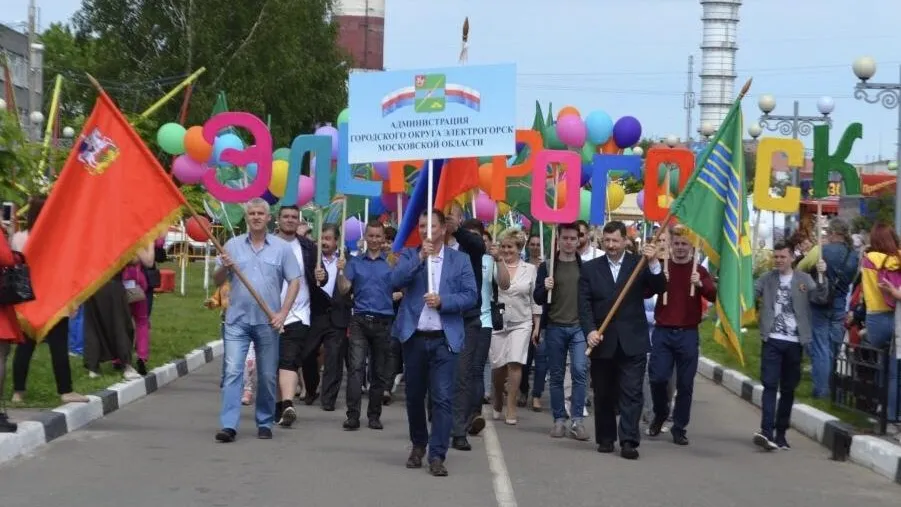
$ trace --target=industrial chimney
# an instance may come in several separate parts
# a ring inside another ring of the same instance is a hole
[[[339,24],[339,45],[351,54],[352,60],[352,70],[383,70],[385,0],[337,0],[335,4],[335,10],[333,18]]]
[[[700,124],[703,125],[708,122],[718,129],[725,118],[735,98],[734,83],[736,78],[735,65],[735,54],[737,50],[737,28],[739,20],[739,9],[743,0],[700,0],[703,10],[702,20],[703,26],[703,40],[701,46],[702,53],[700,108]]]

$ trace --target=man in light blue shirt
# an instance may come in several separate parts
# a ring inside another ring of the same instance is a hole
[[[225,370],[220,417],[221,430],[216,434],[216,441],[227,443],[235,440],[240,414],[245,359],[251,341],[255,345],[258,383],[255,413],[259,439],[271,439],[277,388],[276,370],[279,352],[279,334],[298,294],[301,272],[297,260],[287,242],[267,232],[267,225],[271,217],[268,202],[257,197],[245,205],[245,220],[249,232],[231,239],[224,246],[226,253],[220,256],[214,278],[216,284],[230,283],[230,302],[225,316],[224,341]],[[270,318],[235,272],[239,271],[273,314]],[[283,282],[289,282],[284,301],[281,296]]]

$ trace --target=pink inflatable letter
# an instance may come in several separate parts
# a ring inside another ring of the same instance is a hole
[[[532,172],[532,197],[531,210],[534,218],[547,223],[569,223],[577,220],[580,208],[580,189],[581,167],[580,155],[576,152],[559,150],[541,150],[534,156]],[[560,209],[551,209],[547,203],[546,193],[547,167],[552,164],[559,164],[564,172],[566,192],[565,206]]]
[[[266,124],[254,115],[242,112],[228,112],[218,114],[207,121],[203,127],[203,136],[208,143],[214,144],[216,136],[220,131],[230,126],[242,127],[250,132],[253,137],[254,144],[242,150],[226,149],[221,153],[221,160],[235,166],[245,166],[252,163],[257,164],[257,172],[253,181],[246,187],[237,189],[228,187],[218,181],[215,170],[207,171],[203,177],[203,184],[211,195],[222,202],[231,203],[243,203],[262,195],[267,191],[272,173],[272,140]]]

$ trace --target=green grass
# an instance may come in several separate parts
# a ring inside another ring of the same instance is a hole
[[[182,297],[178,291],[178,277],[176,277],[176,292],[166,294],[156,294],[151,317],[151,355],[147,366],[149,370],[177,358],[219,337],[219,311],[204,309],[205,292],[203,286],[203,262],[194,262],[189,265],[186,275],[186,296]],[[28,378],[24,404],[9,405],[10,408],[39,408],[56,407],[60,404],[50,363],[49,348],[39,345],[32,359]],[[121,373],[114,370],[110,363],[102,364],[101,378],[89,379],[81,357],[70,357],[74,387],[77,392],[90,394],[122,380]],[[12,353],[7,364],[7,375],[4,399],[9,400],[12,392]],[[167,264],[161,268],[174,269],[175,265]]]
[[[758,329],[750,326],[743,338],[742,348],[745,361],[744,366],[723,347],[713,340],[713,323],[709,320],[705,320],[700,327],[701,341],[700,347],[702,355],[724,366],[741,372],[758,381],[760,380],[760,364],[761,342]],[[811,398],[812,388],[812,383],[809,371],[803,371],[800,384],[796,391],[796,403],[804,403],[835,416],[859,430],[868,432],[873,430],[873,425],[867,421],[867,417],[855,412],[834,405],[828,400]],[[806,370],[810,359],[805,356],[803,366]]]

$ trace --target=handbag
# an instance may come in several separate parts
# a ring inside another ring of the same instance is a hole
[[[30,274],[30,270],[25,260],[24,255],[20,252],[12,251],[15,262],[12,266],[8,266],[0,268],[0,305],[13,305],[35,300]]]
[[[128,304],[132,304],[146,300],[146,295],[143,290],[139,287],[130,287],[126,289],[126,299]]]
[[[504,320],[505,304],[498,301],[498,287],[495,281],[492,281],[493,297],[490,305],[492,328],[495,331],[502,331],[504,328]]]

